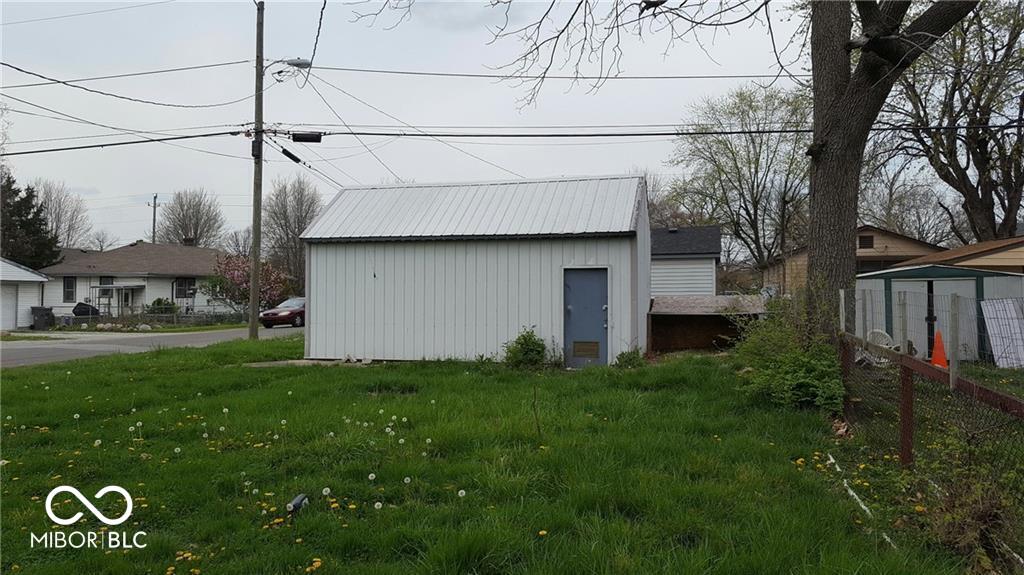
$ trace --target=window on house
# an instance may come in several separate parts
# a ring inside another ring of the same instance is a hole
[[[99,285],[103,286],[106,285],[113,285],[114,281],[113,282],[114,278],[109,276],[101,276],[99,279]],[[100,289],[98,295],[100,297],[109,298],[113,297],[113,289]]]
[[[73,276],[68,276],[63,278],[63,296],[62,298],[64,303],[75,303],[76,301],[77,278]]]
[[[194,297],[196,290],[196,278],[176,278],[174,284],[174,299],[185,299]]]
[[[862,235],[858,237],[858,249],[870,249],[874,248],[874,235]]]

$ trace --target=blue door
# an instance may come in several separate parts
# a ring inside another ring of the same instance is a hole
[[[595,269],[564,269],[564,357],[568,367],[582,367],[593,364],[604,365],[608,363],[607,337],[608,315],[608,293],[607,268]]]

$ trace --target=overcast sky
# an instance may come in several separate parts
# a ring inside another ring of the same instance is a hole
[[[177,1],[89,15],[20,23],[25,20],[133,6],[129,3],[2,2],[2,53],[5,62],[55,78],[70,79],[254,58],[255,7],[252,2],[213,3]],[[558,80],[548,81],[535,105],[520,106],[525,87],[483,79],[431,78],[328,71],[317,72],[326,80],[412,125],[521,126],[685,123],[690,105],[742,85],[743,80],[610,81],[596,92]],[[94,229],[108,229],[124,243],[149,236],[151,194],[167,200],[176,189],[204,187],[220,199],[231,229],[246,227],[250,219],[252,179],[249,139],[229,137],[182,141],[182,145],[235,157],[227,157],[156,143],[122,147],[10,157],[9,162],[21,184],[40,177],[63,181],[87,200]],[[395,18],[383,18],[371,27],[366,21],[353,22],[353,11],[363,8],[331,0],[327,8],[315,63],[323,66],[481,73],[515,58],[523,47],[515,38],[490,44],[489,26],[500,23],[502,14],[483,3],[417,2],[410,19],[391,30],[385,29]],[[670,139],[632,138],[624,140],[458,141],[458,146],[527,177],[625,173],[635,166],[670,175],[665,163],[674,149]],[[773,74],[775,59],[762,23],[704,36],[710,57],[695,43],[677,43],[666,56],[666,36],[646,34],[643,42],[630,37],[624,44],[624,75]],[[59,85],[4,89],[7,94],[94,122],[142,131],[252,122],[253,100],[211,109],[175,109],[119,100]],[[216,103],[244,97],[253,91],[253,65],[248,63],[212,69],[88,82],[89,87],[143,99],[186,104]],[[403,179],[424,182],[512,179],[511,175],[430,139],[368,137],[363,140]],[[266,59],[309,57],[321,3],[269,1],[266,8]],[[342,184],[373,183],[394,179],[352,136],[337,136],[311,147],[324,158],[333,158],[338,170],[301,145],[286,145]],[[264,120],[269,123],[340,123],[309,86],[303,88],[293,79],[278,83],[268,76]],[[22,143],[29,140],[114,133],[107,129],[13,112],[8,115],[8,152],[136,137]],[[346,123],[399,126],[395,121],[312,79]],[[273,181],[307,171],[268,148],[264,190],[268,192]],[[4,87],[39,80],[5,68],[1,72]],[[776,35],[787,39],[793,28],[777,6]],[[523,21],[542,4],[516,2],[521,12],[512,14]],[[10,110],[53,114],[4,98]],[[317,179],[318,189],[329,199],[336,190]]]

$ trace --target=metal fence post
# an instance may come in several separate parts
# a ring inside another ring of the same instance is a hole
[[[867,329],[867,302],[868,290],[860,290],[860,317],[861,323],[860,338],[866,341]]]
[[[912,349],[911,340],[908,331],[907,300],[907,292],[898,292],[898,309],[900,320],[901,339],[900,344],[900,352],[906,355],[912,355],[911,351]]]
[[[839,321],[840,333],[845,334],[846,332],[846,317],[845,313],[846,309],[846,289],[839,289]]]
[[[900,404],[899,409],[900,431],[900,462],[903,467],[913,466],[914,404],[913,371],[905,365],[900,365]]]
[[[959,370],[960,330],[959,295],[955,293],[950,295],[950,316],[949,345],[947,349],[949,356],[949,387],[951,391],[955,389]]]

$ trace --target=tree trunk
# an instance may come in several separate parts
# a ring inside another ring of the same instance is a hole
[[[823,1],[811,3],[811,45],[814,109],[814,141],[807,152],[811,159],[808,253],[808,328],[812,334],[834,337],[838,321],[839,290],[855,287],[857,206],[863,155],[869,133],[896,80],[934,42],[974,9],[977,2],[936,2],[901,32],[900,27],[909,3],[888,2],[881,6],[869,0],[856,3],[864,35],[851,41],[852,21],[848,3]],[[861,49],[856,71],[850,73],[852,49]],[[854,298],[847,298],[851,313]]]

